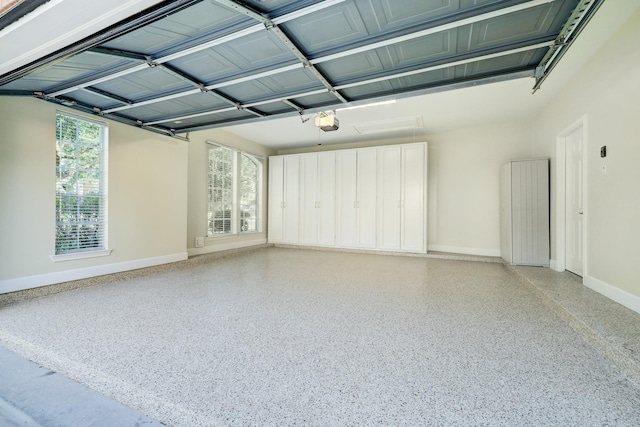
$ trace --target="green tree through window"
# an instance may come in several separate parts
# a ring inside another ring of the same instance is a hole
[[[258,200],[259,164],[256,160],[244,154],[241,154],[240,181],[240,198],[241,232],[254,232],[258,231],[257,225],[258,215]]]
[[[105,125],[58,113],[56,117],[56,227],[55,254],[105,249],[105,204],[103,170],[103,160]]]
[[[231,224],[233,205],[233,151],[219,146],[210,147],[209,154],[209,208],[208,212],[209,234],[228,234],[232,232]]]
[[[211,144],[208,151],[208,236],[235,234],[260,231],[260,212],[259,193],[261,178],[261,162],[252,156],[229,148]]]

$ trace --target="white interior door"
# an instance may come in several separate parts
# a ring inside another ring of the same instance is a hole
[[[566,238],[565,248],[566,252],[565,269],[583,277],[584,263],[583,243],[584,235],[584,207],[583,202],[584,198],[583,177],[583,127],[579,126],[566,137],[566,188],[565,192],[566,202],[566,222],[565,226]]]

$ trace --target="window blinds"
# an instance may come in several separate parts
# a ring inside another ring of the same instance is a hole
[[[56,117],[56,225],[55,254],[61,254],[106,249],[106,204],[104,170],[105,125],[64,114],[58,113]]]

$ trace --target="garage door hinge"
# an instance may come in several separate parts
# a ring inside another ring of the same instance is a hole
[[[275,25],[270,19],[265,19],[263,22],[264,25],[266,30],[269,30],[276,27],[276,23]]]
[[[146,58],[146,62],[149,67],[153,68],[159,65],[159,64],[154,61],[150,56],[147,56]]]

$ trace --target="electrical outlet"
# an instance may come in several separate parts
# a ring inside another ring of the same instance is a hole
[[[200,248],[204,247],[204,237],[196,237],[195,240],[195,246],[196,248]]]

